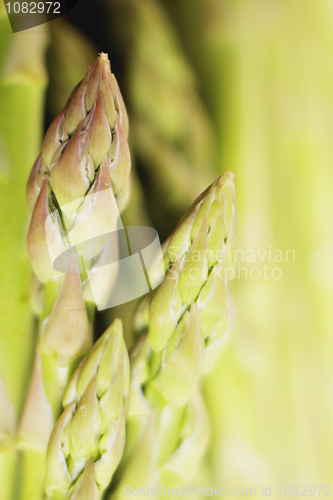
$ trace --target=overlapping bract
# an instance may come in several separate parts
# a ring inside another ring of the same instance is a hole
[[[66,390],[63,401],[65,409],[56,423],[48,444],[46,471],[46,492],[49,499],[77,499],[81,498],[97,499],[110,483],[113,474],[122,456],[125,440],[125,424],[129,387],[129,364],[127,351],[123,339],[122,323],[117,318],[94,345],[88,354],[82,361],[73,375]]]
[[[188,373],[193,368],[194,373],[199,370],[202,362],[208,367],[212,356],[221,342],[221,336],[227,331],[228,317],[228,279],[235,264],[237,214],[234,185],[234,177],[231,172],[227,172],[215,181],[193,204],[179,222],[175,230],[165,243],[163,248],[164,262],[155,262],[153,269],[156,279],[164,269],[167,275],[162,283],[148,300],[144,301],[136,316],[136,330],[141,331],[148,330],[149,343],[153,351],[160,354],[162,365],[155,382],[164,391],[166,399],[170,402],[170,398],[162,388],[166,383],[167,372],[178,381],[174,390],[180,391],[181,374],[175,375],[174,365]],[[190,356],[185,370],[183,363],[175,362],[175,358],[187,347],[189,329],[191,332]],[[201,355],[194,356],[195,348]],[[195,344],[194,338],[200,339]]]

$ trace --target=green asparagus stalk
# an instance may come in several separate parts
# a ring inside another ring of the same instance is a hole
[[[15,472],[17,457],[15,446],[16,418],[16,410],[7,393],[3,380],[0,378],[0,449],[0,470],[2,483],[0,493],[1,500],[7,500],[14,499],[13,491],[14,491]]]
[[[42,294],[39,337],[34,374],[20,425],[18,439],[20,446],[25,448],[24,459],[27,468],[34,460],[43,461],[53,421],[59,416],[63,395],[73,371],[92,345],[92,321],[95,304],[92,285],[107,296],[116,276],[100,267],[110,251],[110,233],[116,230],[119,219],[119,211],[126,205],[129,195],[130,158],[127,142],[128,124],[126,110],[115,79],[111,73],[108,58],[103,53],[74,90],[65,108],[51,124],[44,139],[42,150],[32,169],[27,188],[28,203],[33,211],[27,238],[29,255],[37,278],[44,286],[35,288],[37,295]],[[38,477],[25,473],[22,491],[22,498],[39,498],[43,489],[44,467],[36,466],[34,470]],[[37,406],[41,407],[40,418],[47,424],[47,430],[35,440]]]
[[[136,318],[137,331],[147,330],[146,334],[141,335],[131,354],[131,384],[126,446],[112,498],[120,497],[123,486],[127,484],[135,485],[142,484],[142,476],[137,477],[136,465],[143,460],[142,455],[147,453],[153,463],[146,471],[149,487],[162,480],[171,485],[191,477],[204,453],[207,443],[207,420],[204,407],[198,398],[193,400],[202,371],[212,368],[225,344],[226,331],[230,324],[230,305],[228,301],[228,279],[232,278],[235,261],[237,212],[235,200],[234,177],[231,172],[227,172],[213,183],[191,206],[163,247],[163,262],[155,261],[151,267],[156,279],[160,279],[160,273],[165,269],[167,273],[164,280],[139,311]],[[155,435],[150,451],[142,450],[142,438],[149,429]]]
[[[2,226],[0,252],[0,312],[0,373],[9,396],[19,416],[27,386],[26,382],[31,369],[33,349],[33,331],[29,300],[30,276],[31,272],[24,241],[28,213],[24,197],[25,185],[29,170],[40,145],[43,120],[43,101],[47,79],[43,60],[47,38],[46,33],[34,29],[28,30],[23,33],[12,34],[5,8],[1,2],[0,9],[0,21],[1,25],[0,40],[0,105],[1,109],[0,126],[0,211]]]
[[[34,29],[13,35],[4,4],[1,1],[0,9],[0,212],[2,228],[0,251],[0,432],[0,475],[1,481],[0,500],[17,500],[17,453],[15,447],[15,439],[17,420],[21,412],[32,363],[34,335],[32,318],[29,302],[30,275],[31,271],[29,261],[24,242],[28,212],[24,197],[25,185],[29,170],[40,144],[43,121],[43,102],[47,80],[44,62],[44,56],[48,34]]]
[[[64,409],[55,426],[48,444],[46,468],[46,488],[47,498],[56,500],[65,499],[99,499],[111,480],[114,472],[121,458],[125,441],[125,419],[129,388],[129,363],[127,351],[124,343],[121,320],[116,319],[95,344],[74,373],[66,390],[63,401]]]

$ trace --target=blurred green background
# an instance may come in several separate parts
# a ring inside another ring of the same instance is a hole
[[[31,341],[34,329],[29,310],[30,267],[24,241],[29,217],[25,200],[24,187],[45,128],[64,105],[70,92],[100,51],[107,52],[127,105],[130,119],[130,144],[135,170],[132,201],[125,214],[126,223],[154,225],[163,242],[194,198],[225,170],[234,170],[239,214],[239,266],[232,286],[235,310],[235,333],[216,369],[205,378],[204,389],[213,427],[210,449],[199,480],[209,486],[257,488],[257,496],[261,496],[261,487],[271,485],[273,498],[279,497],[277,486],[291,485],[330,485],[333,467],[333,139],[333,6],[326,0],[98,0],[92,5],[82,0],[65,21],[64,17],[33,30],[11,35],[2,4],[0,38],[0,215],[1,219],[0,272],[0,369],[2,402],[14,405],[19,416],[27,377],[31,368]],[[118,313],[127,317],[127,329],[132,308],[122,308]],[[0,432],[8,432],[0,417]],[[103,325],[109,317],[98,316],[98,321]]]

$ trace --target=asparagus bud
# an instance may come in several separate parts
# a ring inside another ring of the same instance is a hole
[[[232,278],[232,272],[235,261],[237,212],[235,199],[234,176],[232,172],[227,172],[220,177],[198,198],[179,222],[175,230],[164,245],[163,249],[166,277],[144,306],[138,309],[136,324],[148,330],[148,337],[151,348],[156,352],[163,352],[163,358],[168,357],[168,353],[179,337],[179,333],[189,311],[195,308],[199,331],[203,341],[204,355],[207,348],[226,332],[228,320],[228,278]],[[158,274],[158,266],[155,262],[155,273]]]
[[[46,282],[60,271],[53,268],[54,262],[50,260],[50,254],[57,256],[68,248],[70,244],[78,244],[85,240],[114,231],[117,223],[118,211],[124,208],[129,197],[131,164],[127,140],[128,128],[128,120],[125,107],[115,78],[112,74],[107,56],[102,53],[72,93],[65,109],[57,116],[48,129],[43,143],[41,155],[37,158],[28,182],[27,194],[29,206],[34,209],[28,236],[28,247],[35,273],[42,282]],[[99,194],[105,190],[109,191],[109,202],[99,201],[106,198]],[[87,259],[95,256],[102,250],[103,244],[94,248],[94,254]],[[57,209],[61,226],[53,220]],[[48,234],[44,227],[53,222]]]
[[[129,366],[128,357],[123,337],[121,320],[116,319],[95,344],[77,368],[70,381],[63,399],[64,411],[56,423],[48,445],[46,465],[46,493],[50,499],[85,498],[82,493],[92,492],[87,498],[99,498],[110,482],[113,474],[122,456],[125,439],[125,417],[129,387]]]

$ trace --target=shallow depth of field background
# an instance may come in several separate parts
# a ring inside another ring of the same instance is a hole
[[[128,224],[146,223],[155,226],[164,240],[187,205],[217,176],[227,169],[234,170],[239,214],[239,273],[232,285],[236,317],[234,336],[215,370],[203,382],[211,417],[212,431],[211,448],[195,484],[226,487],[256,487],[258,497],[262,486],[272,485],[272,497],[278,497],[277,486],[331,484],[333,465],[333,97],[333,3],[325,0],[99,0],[89,22],[90,4],[83,0],[70,15],[80,33],[60,19],[31,34],[18,34],[34,44],[31,50],[42,50],[41,61],[47,61],[45,72],[50,83],[42,109],[36,108],[46,126],[65,103],[71,89],[83,75],[99,51],[108,52],[112,68],[121,86],[130,116],[130,140],[137,173],[133,191],[133,201],[125,216]],[[12,35],[1,33],[1,49],[12,40]],[[22,204],[19,220],[28,220],[27,207]],[[20,369],[22,382],[30,367],[27,361]],[[5,357],[13,346],[4,345],[0,358]],[[30,171],[27,164],[22,190]],[[36,139],[32,159],[40,146]],[[35,48],[39,38],[44,47]],[[28,278],[25,293],[29,295]]]

